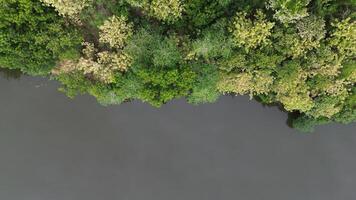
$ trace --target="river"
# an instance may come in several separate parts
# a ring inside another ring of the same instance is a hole
[[[275,107],[265,107],[247,97],[221,97],[217,103],[196,106],[190,105],[183,100],[175,100],[158,109],[137,101],[121,105],[105,107],[99,105],[92,97],[85,95],[71,100],[57,90],[58,83],[43,78],[23,76],[18,79],[0,78],[0,200],[209,200],[347,200],[356,199],[356,124],[344,125],[334,124],[318,127],[313,134],[301,134],[286,125],[287,114],[280,111]]]

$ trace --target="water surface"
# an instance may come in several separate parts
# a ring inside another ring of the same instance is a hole
[[[158,109],[137,101],[117,106],[104,107],[97,104],[93,97],[83,96],[70,100],[57,90],[58,83],[44,79],[22,76],[19,80],[0,78],[0,200],[208,200],[347,200],[356,199],[356,124],[342,125],[335,124],[319,127],[314,134],[301,134],[286,125],[287,115],[274,107],[264,107],[246,97],[223,97],[216,103],[197,106],[189,105],[183,100],[176,100]]]

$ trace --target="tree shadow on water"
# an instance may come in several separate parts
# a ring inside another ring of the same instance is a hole
[[[282,112],[287,113],[287,118],[286,123],[288,127],[294,129],[295,127],[293,125],[294,120],[301,116],[301,113],[297,112],[290,112],[285,109],[281,103],[277,102],[270,103],[265,101],[261,96],[254,96],[253,99],[258,102],[264,107],[275,107]]]
[[[2,68],[0,66],[0,77],[2,77],[8,80],[13,79],[19,79],[23,74],[20,70],[16,70],[12,69]]]

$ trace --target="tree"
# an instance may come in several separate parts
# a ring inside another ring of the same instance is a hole
[[[138,91],[140,99],[155,106],[159,106],[175,98],[188,95],[191,89],[196,76],[191,66],[185,64],[177,48],[176,37],[166,38],[162,37],[157,31],[143,29],[136,33],[128,43],[125,52],[133,58],[133,62],[131,70],[138,82],[142,83],[144,87]],[[162,55],[174,55],[172,61],[167,62],[166,58],[162,57]]]
[[[151,8],[150,8],[152,15],[161,20],[169,22],[173,22],[180,18],[181,18],[182,14],[183,8],[182,4],[180,0],[153,0],[151,3]]]
[[[311,0],[269,0],[267,6],[269,8],[270,8],[275,11],[274,17],[279,20],[283,23],[292,23],[297,21],[307,16],[308,16],[307,7]]]
[[[264,15],[261,10],[257,10],[256,14],[254,16],[255,20],[247,19],[247,13],[243,12],[238,12],[235,17],[233,23],[232,32],[234,39],[235,44],[240,47],[244,47],[247,51],[251,49],[257,48],[258,46],[262,46],[268,44],[269,42],[268,38],[271,34],[271,30],[275,24],[266,20]]]
[[[89,6],[92,2],[92,0],[42,0],[40,1],[46,4],[46,5],[54,7],[57,12],[61,15],[66,16],[73,18],[77,18],[84,8]]]
[[[321,42],[325,37],[326,32],[325,29],[325,23],[323,19],[312,15],[302,19],[295,24],[295,26],[287,26],[289,27],[279,26],[275,28],[275,34],[272,35],[273,39],[274,45],[278,51],[286,56],[289,56],[295,58],[305,57],[307,53],[314,50],[320,48]]]
[[[355,65],[356,27],[353,10],[355,3],[351,0],[267,0],[133,0],[119,0],[115,1],[95,0],[0,0],[0,66],[12,69],[20,69],[24,72],[34,75],[45,75],[51,73],[52,77],[62,83],[61,89],[70,97],[86,93],[92,95],[103,105],[116,104],[138,99],[158,107],[175,98],[186,98],[188,102],[195,104],[216,101],[221,94],[249,95],[266,104],[276,104],[293,116],[292,123],[295,128],[310,130],[316,125],[333,122],[346,123],[356,121],[356,70]]]
[[[72,26],[66,24],[64,20],[58,16],[53,9],[44,7],[40,2],[33,0],[0,0],[0,66],[12,69],[19,69],[23,72],[35,75],[41,74],[41,75],[49,73],[51,69],[59,59],[72,59],[79,57],[79,49],[82,38],[77,29]]]
[[[204,29],[197,39],[191,42],[190,50],[186,58],[191,60],[203,58],[206,61],[211,62],[218,59],[223,58],[227,58],[231,56],[233,47],[234,46],[233,41],[226,33],[226,21],[219,21],[210,27],[206,29]]]
[[[190,27],[201,27],[206,26],[212,23],[231,9],[231,5],[233,1],[234,0],[190,0],[185,2],[183,19],[184,18],[186,22],[187,20],[186,24]]]
[[[326,77],[333,77],[338,76],[342,67],[343,58],[340,58],[340,56],[328,46],[324,45],[326,44],[321,44],[321,45],[316,51],[308,53],[308,58],[305,63],[307,66],[308,71],[311,77],[312,76],[316,76],[318,75]]]
[[[277,74],[277,79],[274,86],[274,90],[276,93],[276,99],[282,103],[287,111],[295,111],[306,112],[310,110],[314,106],[314,102],[310,96],[309,88],[305,81],[307,77],[305,71],[300,67],[300,63],[294,61],[291,61],[284,63],[283,67],[277,70],[278,76]]]
[[[335,28],[331,36],[330,42],[331,46],[335,47],[339,52],[342,55],[351,57],[356,55],[356,23],[355,21],[351,21],[351,18],[347,18],[341,21],[336,21],[331,24]]]
[[[298,34],[300,38],[301,42],[306,50],[310,50],[314,48],[318,48],[320,45],[320,41],[324,38],[326,33],[325,28],[325,21],[321,18],[319,18],[313,15],[312,15],[302,19],[296,23],[296,27],[298,31]]]
[[[222,73],[221,78],[217,86],[219,91],[223,93],[233,93],[242,95],[249,94],[250,96],[264,94],[268,94],[271,90],[271,86],[274,81],[274,77],[271,76],[270,71],[264,70],[257,70],[253,71],[247,72],[229,73],[229,74]]]
[[[183,6],[181,0],[128,0],[128,4],[129,3],[133,6],[138,7],[142,9],[147,12],[148,15],[156,18],[165,22],[172,23],[176,21],[181,18],[183,10]]]
[[[131,35],[132,37],[132,32],[133,27],[132,24],[128,23],[126,18],[122,16],[118,17],[117,16],[113,16],[106,20],[103,25],[99,27],[100,31],[100,39],[99,41],[103,43],[107,43],[113,48],[122,48],[125,44],[125,43]]]
[[[196,77],[192,87],[192,91],[187,98],[189,103],[195,104],[204,103],[210,103],[215,102],[218,98],[220,94],[217,89],[217,84],[219,80],[219,74],[214,64],[206,64],[198,62],[197,62],[193,64],[193,69],[196,74]]]
[[[115,82],[115,74],[119,72],[123,72],[127,71],[130,66],[132,62],[132,58],[125,53],[121,52],[113,52],[103,51],[98,53],[93,44],[88,43],[84,43],[85,49],[84,47],[83,52],[84,56],[80,58],[77,62],[70,61],[67,60],[63,62],[56,68],[51,73],[56,74],[69,73],[75,71],[79,71],[86,75],[90,75],[93,79],[107,84]]]

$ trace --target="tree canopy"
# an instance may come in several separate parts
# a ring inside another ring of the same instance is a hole
[[[123,103],[135,99],[139,99],[158,107],[175,98],[186,98],[188,102],[195,104],[215,102],[222,94],[239,95],[248,95],[264,104],[275,104],[291,114],[291,126],[304,131],[311,131],[314,126],[331,122],[348,123],[356,121],[356,28],[355,13],[356,3],[352,0],[174,0],[118,0],[114,1],[94,0],[0,0],[0,67],[19,70],[30,75],[47,75],[59,81],[62,85],[60,89],[70,97],[87,93],[94,96],[104,105]]]

